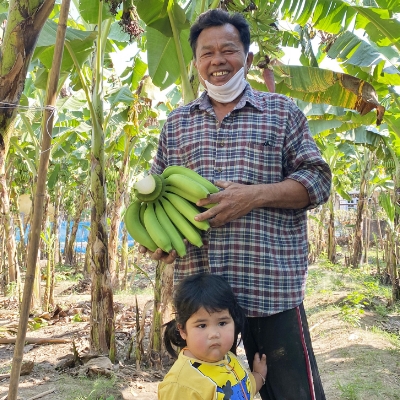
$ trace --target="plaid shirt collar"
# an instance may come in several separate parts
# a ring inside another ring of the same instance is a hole
[[[256,96],[249,83],[248,82],[241,97],[234,109],[240,109],[244,107],[248,103],[254,107],[261,111],[265,111],[266,108],[265,101],[261,102],[259,98]],[[192,102],[190,106],[190,110],[192,113],[196,109],[208,111],[208,110],[212,109],[212,105],[210,101],[210,97],[208,95],[207,91],[204,91],[201,96]]]

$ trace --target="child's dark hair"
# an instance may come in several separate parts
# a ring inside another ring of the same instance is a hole
[[[211,313],[224,310],[228,310],[235,324],[235,337],[233,346],[231,351],[236,353],[237,342],[239,333],[243,333],[245,322],[246,320],[244,311],[238,303],[230,286],[224,278],[220,276],[206,273],[195,274],[182,280],[175,289],[174,299],[175,319],[165,325],[164,340],[165,347],[170,355],[176,359],[177,355],[172,345],[174,345],[180,348],[186,346],[186,342],[180,335],[178,328],[178,324],[184,329],[188,319],[202,307]]]

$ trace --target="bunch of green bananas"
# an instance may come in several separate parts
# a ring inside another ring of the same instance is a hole
[[[186,247],[184,239],[200,248],[203,244],[200,231],[210,229],[209,221],[197,221],[193,218],[202,211],[195,204],[199,199],[206,198],[209,194],[219,192],[218,188],[206,179],[192,170],[181,166],[168,166],[161,175],[153,174],[136,183],[134,187],[135,198],[126,211],[124,219],[127,230],[133,239],[153,252],[158,248],[168,253],[174,248],[181,258],[186,255]]]

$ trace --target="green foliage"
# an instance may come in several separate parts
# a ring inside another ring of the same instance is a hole
[[[33,330],[37,330],[42,328],[48,325],[48,322],[44,319],[39,317],[35,317],[31,319],[30,319],[28,323],[30,329]]]
[[[81,316],[82,315],[78,313],[76,314],[72,317],[71,321],[76,323],[81,322],[83,321]]]
[[[360,326],[364,314],[366,310],[372,310],[384,318],[391,312],[395,312],[397,307],[400,307],[397,303],[390,308],[387,306],[391,297],[391,291],[389,287],[381,284],[378,276],[373,275],[370,271],[359,269],[348,268],[340,264],[334,264],[328,261],[326,257],[322,257],[318,263],[320,267],[318,270],[310,270],[307,282],[307,296],[315,292],[328,294],[333,291],[338,292],[344,291],[348,292],[344,298],[337,304],[340,318],[354,326]]]

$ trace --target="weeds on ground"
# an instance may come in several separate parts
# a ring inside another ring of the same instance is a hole
[[[330,291],[342,291],[347,293],[344,299],[338,304],[342,320],[349,323],[354,326],[360,326],[361,319],[366,309],[373,310],[383,317],[387,317],[390,312],[399,307],[397,304],[390,308],[386,305],[390,302],[391,294],[391,288],[380,283],[379,277],[375,276],[371,273],[371,267],[355,269],[346,267],[340,264],[334,264],[330,262],[325,257],[320,260],[318,264],[320,268],[317,270],[310,271],[307,283],[307,295],[313,292],[326,293]]]
[[[59,386],[60,393],[63,399],[74,400],[114,400],[118,398],[117,391],[115,387],[116,382],[116,378],[109,379],[101,377],[95,379],[85,378],[81,378],[78,383],[72,377],[67,377],[62,380],[61,388]]]

